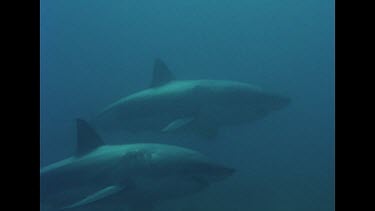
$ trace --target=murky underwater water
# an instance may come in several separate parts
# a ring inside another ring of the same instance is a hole
[[[122,97],[147,88],[151,81],[154,58],[163,58],[178,80],[208,79],[219,80],[231,80],[254,84],[268,90],[290,97],[292,102],[287,107],[249,124],[220,129],[216,140],[203,140],[198,137],[180,138],[168,140],[162,138],[140,139],[184,146],[199,151],[217,161],[236,168],[235,174],[226,180],[212,184],[202,192],[180,199],[167,201],[155,207],[155,211],[168,210],[180,211],[195,210],[257,210],[261,211],[324,210],[334,210],[334,13],[334,1],[293,0],[233,1],[196,0],[188,1],[157,0],[143,1],[96,1],[81,0],[77,1],[41,1],[41,148],[41,167],[70,156],[75,150],[76,133],[74,120],[78,118],[91,119],[106,106]],[[129,138],[105,136],[106,143],[139,142]]]

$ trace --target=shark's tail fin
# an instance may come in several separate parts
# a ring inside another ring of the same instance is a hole
[[[77,142],[76,155],[80,156],[81,155],[85,154],[97,148],[98,147],[103,145],[103,142],[101,138],[95,130],[91,127],[87,121],[80,119],[76,119],[77,135]]]

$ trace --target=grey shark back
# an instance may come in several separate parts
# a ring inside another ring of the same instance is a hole
[[[182,197],[196,193],[206,188],[211,184],[222,180],[232,175],[236,170],[212,161],[202,154],[194,150],[172,145],[143,143],[123,145],[104,145],[99,135],[83,120],[77,120],[77,150],[73,156],[40,169],[41,204],[51,210],[94,210],[101,206],[104,210],[127,207],[133,211],[150,211],[158,202]]]
[[[250,123],[266,116],[273,112],[284,108],[290,104],[290,98],[264,91],[260,88],[251,84],[233,81],[221,80],[176,80],[175,77],[164,62],[160,59],[156,59],[154,65],[153,78],[149,88],[135,93],[116,101],[107,107],[98,116],[93,119],[92,124],[104,134],[115,133],[118,131],[126,131],[135,133],[147,131],[151,131],[159,133],[168,133],[191,132],[205,138],[211,139],[216,137],[218,132],[219,128],[232,125]]]

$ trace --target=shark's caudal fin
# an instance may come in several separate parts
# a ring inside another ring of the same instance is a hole
[[[84,120],[80,119],[76,119],[77,129],[77,142],[76,155],[79,156],[87,153],[93,150],[102,145],[103,145],[102,139],[100,137],[92,127]]]
[[[154,63],[153,76],[152,81],[150,87],[155,87],[163,85],[175,79],[174,75],[171,73],[167,66],[161,59],[157,58]]]

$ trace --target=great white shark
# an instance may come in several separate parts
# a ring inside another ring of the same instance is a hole
[[[224,126],[244,124],[252,122],[263,117],[272,112],[286,107],[290,102],[290,98],[265,91],[258,87],[250,84],[235,81],[221,80],[176,80],[175,77],[164,62],[160,59],[156,59],[154,63],[153,76],[152,81],[149,88],[135,93],[118,100],[107,107],[94,118],[93,117],[92,123],[99,131],[104,132],[128,131],[132,132],[147,131],[167,132],[176,131],[191,131],[205,138],[215,138],[219,128]]]
[[[176,146],[161,144],[149,144],[145,143],[120,145],[104,145],[100,137],[96,132],[86,121],[77,119],[77,148],[74,156],[49,165],[40,169],[40,192],[41,206],[49,210],[95,210],[99,207],[109,211],[119,208],[135,211],[151,211],[156,203],[171,199],[178,198],[198,192],[215,182],[225,179],[234,173],[234,169],[211,161],[202,154],[193,150]]]

